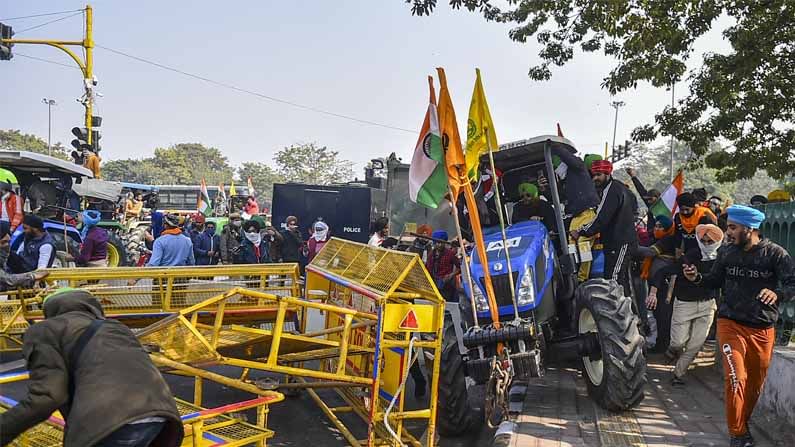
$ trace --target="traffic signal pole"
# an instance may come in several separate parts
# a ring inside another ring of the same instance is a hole
[[[81,101],[85,108],[85,124],[87,131],[87,143],[92,145],[92,132],[93,124],[92,120],[93,112],[94,93],[93,89],[94,85],[93,74],[93,51],[94,47],[93,34],[93,8],[88,4],[85,9],[85,33],[83,41],[53,40],[25,39],[1,39],[2,43],[11,45],[18,44],[47,45],[60,49],[70,56],[77,64],[83,73],[85,93],[85,99]],[[80,46],[85,49],[85,61],[83,61],[70,47]]]

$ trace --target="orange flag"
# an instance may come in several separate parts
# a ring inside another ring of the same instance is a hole
[[[445,153],[445,162],[452,195],[451,200],[455,206],[460,191],[464,193],[473,235],[475,245],[478,258],[483,266],[484,281],[490,312],[495,328],[500,328],[499,313],[496,302],[496,298],[491,279],[480,220],[474,195],[471,184],[467,176],[466,159],[463,151],[454,109],[447,86],[445,74],[443,68],[437,68],[440,85],[438,108],[439,126]]]

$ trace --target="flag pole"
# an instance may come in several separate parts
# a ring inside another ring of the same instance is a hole
[[[493,152],[489,136],[489,128],[485,128],[484,131],[488,150],[490,165],[493,177],[492,186],[494,188],[496,204],[497,204],[503,247],[505,251],[506,260],[508,271],[508,276],[515,319],[519,320],[518,304],[516,299],[515,286],[512,267],[504,221],[502,202],[500,196],[499,183],[494,161]]]
[[[471,268],[468,256],[467,256],[463,241],[463,237],[458,214],[457,204],[452,201],[453,193],[448,181],[448,191],[451,199],[451,203],[457,235],[459,240],[459,250],[462,257],[462,263],[466,266],[467,272],[466,276],[467,284],[470,290],[469,297],[471,304],[473,316],[473,323],[475,328],[479,328],[476,304],[474,296],[474,284],[472,280]]]

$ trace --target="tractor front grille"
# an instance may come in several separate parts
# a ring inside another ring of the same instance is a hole
[[[506,306],[512,306],[512,293],[508,274],[503,274],[499,275],[495,275],[491,276],[493,286],[497,303],[499,307]],[[514,287],[518,286],[518,280],[519,272],[512,272],[514,283]],[[480,278],[480,282],[485,291],[485,278]]]

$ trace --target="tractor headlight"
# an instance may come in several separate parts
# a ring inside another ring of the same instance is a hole
[[[476,307],[477,312],[484,312],[489,310],[488,302],[486,298],[481,290],[477,285],[473,284],[473,291],[472,291]]]
[[[535,291],[532,271],[529,266],[525,270],[520,282],[520,286],[518,291],[517,302],[518,306],[523,306],[535,303]]]

